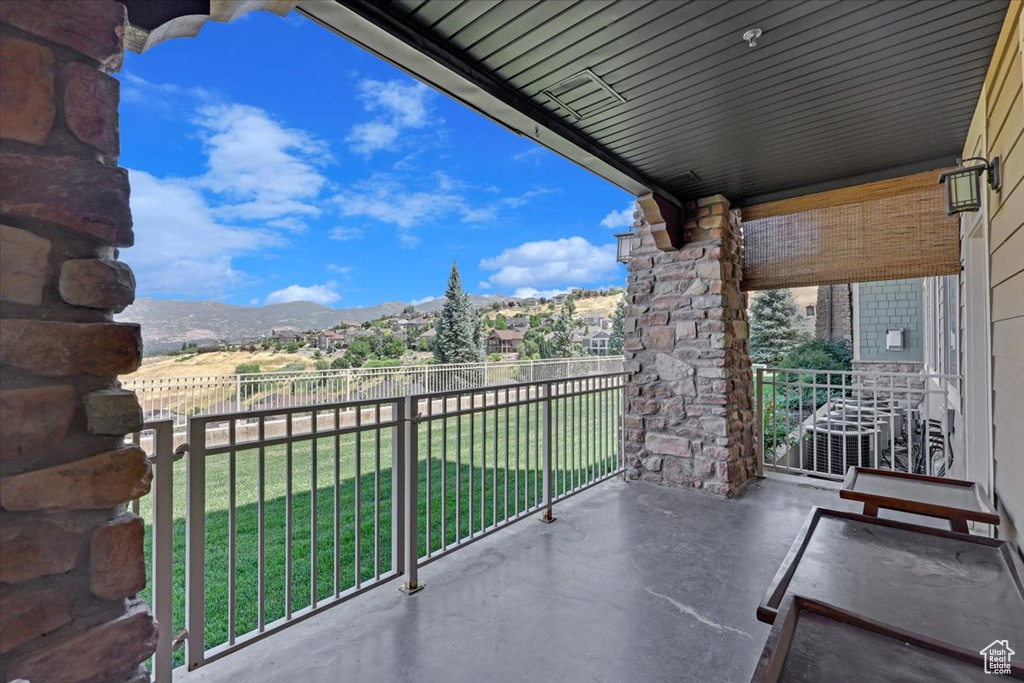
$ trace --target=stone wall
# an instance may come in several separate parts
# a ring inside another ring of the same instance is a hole
[[[815,336],[820,339],[845,343],[852,348],[853,340],[853,314],[851,285],[846,284],[819,286],[817,290],[817,297],[815,327]]]
[[[672,251],[659,251],[645,221],[639,224],[640,244],[634,247],[629,265],[624,351],[628,376],[625,424],[627,477],[698,489],[725,496],[735,495],[754,472],[752,380],[745,295],[740,290],[742,257],[737,218],[724,197],[716,195],[685,206],[683,248]]]
[[[0,2],[0,380],[0,678],[43,682],[140,680],[138,664],[155,650],[156,627],[146,607],[133,599],[145,583],[141,520],[125,512],[125,502],[149,490],[151,471],[141,450],[122,446],[122,435],[139,428],[143,416],[133,393],[120,391],[116,376],[136,370],[142,357],[139,327],[112,322],[112,316],[134,300],[134,277],[117,258],[117,248],[133,244],[126,170],[119,168],[118,81],[108,74],[122,66],[125,7],[109,0]]]

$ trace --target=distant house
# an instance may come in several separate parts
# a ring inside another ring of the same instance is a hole
[[[608,355],[611,335],[607,330],[602,329],[598,329],[584,336],[581,344],[583,349],[593,355]]]
[[[428,349],[433,350],[437,338],[437,334],[436,329],[432,328],[427,330],[420,335],[419,339],[426,340],[426,342]]]
[[[491,331],[486,340],[487,354],[505,354],[516,353],[525,336],[523,332],[515,330],[495,330]]]
[[[317,348],[328,352],[338,347],[344,346],[346,338],[344,334],[329,330],[317,332],[315,344]]]
[[[530,319],[525,316],[516,316],[507,319],[507,321],[510,329],[515,330],[524,330],[530,327]]]
[[[343,330],[345,344],[349,344],[359,338],[376,336],[377,332],[373,329],[364,329],[360,327]]]
[[[272,330],[270,337],[271,340],[286,344],[305,341],[304,336],[295,330],[285,329],[287,330]]]
[[[428,320],[421,316],[410,319],[399,318],[391,323],[391,329],[396,333],[403,332],[407,334],[412,331],[425,328],[428,324]]]

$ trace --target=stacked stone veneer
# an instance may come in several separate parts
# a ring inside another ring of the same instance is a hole
[[[750,365],[746,297],[740,290],[742,256],[737,217],[724,197],[716,195],[685,206],[684,246],[676,251],[658,251],[646,223],[639,223],[640,241],[629,262],[625,351],[628,376],[625,423],[625,452],[628,478],[698,489],[732,497],[754,474],[753,419],[753,381]]]
[[[120,390],[116,377],[137,369],[142,355],[139,327],[112,322],[112,316],[134,300],[134,277],[117,259],[117,248],[133,244],[127,172],[119,167],[118,82],[108,73],[118,70],[123,62],[124,5],[109,1],[20,0],[0,2],[0,367],[0,680],[25,679],[38,683],[141,680],[138,664],[155,650],[156,627],[147,609],[133,598],[145,584],[142,520],[125,512],[125,502],[149,490],[151,470],[140,449],[123,446],[123,434],[140,428],[142,416],[134,394]]]

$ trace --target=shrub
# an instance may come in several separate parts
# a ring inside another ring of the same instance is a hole
[[[340,356],[335,358],[331,361],[330,366],[333,369],[341,369],[348,368],[349,364],[344,356]]]
[[[365,362],[362,367],[370,368],[383,367],[394,367],[401,366],[402,362],[398,359],[373,359]]]
[[[242,374],[259,373],[261,370],[259,363],[243,363],[236,366],[235,370],[235,374]]]
[[[781,362],[780,367],[785,368],[796,368],[849,371],[852,366],[853,355],[851,349],[841,342],[830,342],[820,339],[815,339],[798,346],[788,353]]]
[[[331,366],[331,362],[323,359],[318,359],[314,361],[314,369],[319,370],[328,370]]]

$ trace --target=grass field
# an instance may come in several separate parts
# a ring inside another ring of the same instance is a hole
[[[264,449],[264,624],[310,605],[315,568],[316,594],[318,602],[355,586],[357,573],[363,584],[391,571],[392,430],[388,428],[319,439],[314,451],[311,436],[291,445]],[[429,543],[433,552],[533,508],[541,502],[539,405],[489,409],[486,414],[425,421],[419,424],[419,555],[426,555]],[[610,390],[600,412],[595,402],[589,415],[563,400],[552,401],[553,485],[555,497],[613,471],[617,467],[620,394]],[[228,641],[230,459],[226,453],[206,457],[206,598],[206,648]],[[236,634],[241,635],[259,627],[259,577],[259,450],[237,450],[234,460],[236,547]],[[186,472],[184,459],[174,465],[174,632],[184,629]],[[151,501],[149,495],[140,501],[140,512],[147,521],[147,564],[151,550]],[[183,649],[176,652],[175,665],[183,663]],[[141,596],[149,601],[150,587]]]

